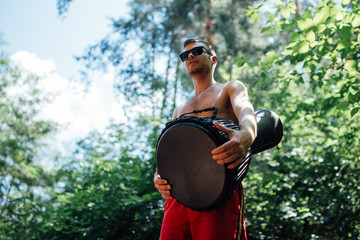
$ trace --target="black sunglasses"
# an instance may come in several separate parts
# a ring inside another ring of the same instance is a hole
[[[204,53],[205,52],[209,54],[210,56],[211,54],[202,46],[197,46],[199,47],[195,47],[192,49],[184,52],[179,55],[180,59],[184,62],[184,61],[188,60],[188,56],[191,52],[194,56],[198,56]]]

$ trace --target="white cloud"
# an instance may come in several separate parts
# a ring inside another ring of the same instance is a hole
[[[53,60],[49,59],[50,60],[43,60],[38,58],[35,54],[27,52],[28,51],[19,51],[17,52],[11,56],[11,60],[15,62],[17,64],[24,69],[29,71],[37,75],[42,76],[54,71],[56,68],[55,64],[54,64]]]
[[[62,77],[56,73],[56,66],[53,60],[43,60],[38,58],[35,54],[24,51],[20,51],[11,56],[11,60],[23,69],[27,70],[42,77],[39,84],[44,90],[49,92],[54,96],[54,100],[50,103],[46,105],[41,114],[44,118],[53,120],[66,128],[62,129],[56,137],[56,142],[60,143],[64,146],[62,151],[72,151],[73,147],[69,146],[79,139],[85,137],[91,131],[96,130],[103,131],[111,119],[123,121],[124,116],[121,103],[115,95],[113,91],[113,79],[114,73],[110,71],[108,74],[93,73],[94,80],[86,93],[84,91],[84,86],[80,83],[74,82]]]

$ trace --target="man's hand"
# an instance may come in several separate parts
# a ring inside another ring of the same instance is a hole
[[[218,162],[216,163],[221,164],[232,163],[227,166],[229,169],[233,169],[241,163],[252,143],[253,142],[251,134],[247,131],[235,130],[221,125],[214,121],[214,125],[220,130],[226,133],[229,137],[229,141],[218,147],[212,150],[213,158]]]
[[[172,199],[170,192],[171,188],[171,187],[165,179],[161,179],[161,178],[157,171],[156,172],[154,175],[154,182],[155,188],[159,191],[162,196],[163,199],[168,200]]]

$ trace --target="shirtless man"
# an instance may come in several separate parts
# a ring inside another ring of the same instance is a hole
[[[240,130],[230,129],[215,123],[215,126],[229,135],[229,141],[218,147],[212,150],[213,158],[219,164],[223,164],[230,163],[227,168],[234,168],[239,165],[256,137],[257,127],[253,106],[249,100],[246,88],[240,81],[233,81],[223,84],[216,82],[213,76],[217,61],[216,53],[207,42],[201,40],[189,39],[184,42],[184,51],[180,56],[181,60],[183,61],[188,75],[192,78],[195,91],[195,95],[187,102],[175,109],[173,116],[174,119],[184,113],[206,108],[211,107],[218,107],[218,112],[217,116],[229,119],[239,124]],[[243,193],[241,185],[238,191],[234,191],[234,194],[224,207],[210,212],[199,212],[188,209],[171,197],[171,187],[165,179],[161,179],[156,171],[154,178],[154,183],[155,187],[162,195],[165,200],[164,217],[160,238],[161,240],[188,239],[216,239],[220,240],[233,239],[246,239],[245,223],[243,203]],[[200,114],[193,114],[196,116],[211,116],[212,112],[204,112]]]

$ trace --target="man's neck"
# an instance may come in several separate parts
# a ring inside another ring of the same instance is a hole
[[[193,77],[193,83],[195,92],[195,96],[196,95],[215,84],[216,82],[212,75],[204,75],[200,77]]]

